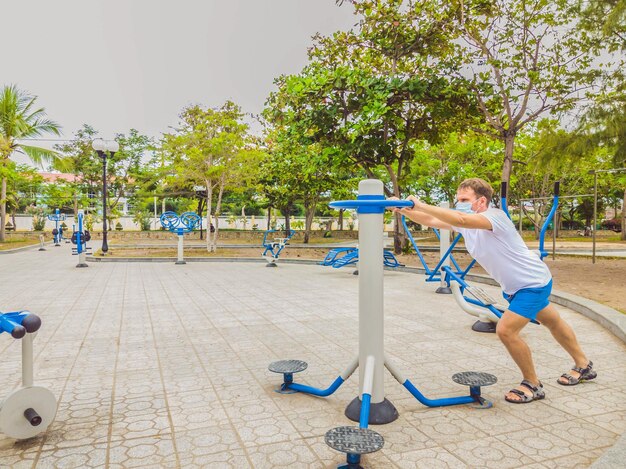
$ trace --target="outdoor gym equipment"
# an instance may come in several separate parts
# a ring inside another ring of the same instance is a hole
[[[339,248],[331,249],[324,260],[319,264],[323,266],[331,266],[334,268],[340,268],[346,266],[355,264],[358,262],[359,254],[358,248],[353,247],[349,248]],[[384,249],[383,254],[383,263],[385,267],[393,268],[405,266],[400,263],[391,250]],[[358,276],[358,270],[354,270],[353,274]]]
[[[348,418],[359,423],[359,427],[339,427],[326,432],[325,441],[330,447],[347,454],[347,464],[340,467],[358,468],[361,455],[379,450],[384,446],[383,436],[367,428],[369,424],[384,424],[394,421],[398,416],[397,409],[384,395],[384,368],[388,369],[395,379],[399,382],[422,404],[432,407],[474,403],[482,407],[491,407],[490,403],[481,397],[481,387],[496,383],[496,377],[487,373],[473,372],[456,373],[452,378],[455,382],[469,386],[469,395],[449,398],[428,399],[408,380],[384,352],[383,265],[380,261],[383,249],[383,213],[386,207],[411,207],[414,203],[404,200],[385,200],[383,193],[383,183],[378,180],[364,180],[359,183],[359,195],[356,200],[330,202],[330,207],[344,209],[356,209],[359,216],[359,248],[360,252],[359,299],[359,354],[339,377],[325,390],[293,382],[293,374],[304,370],[309,365],[299,360],[283,360],[271,363],[268,367],[270,371],[283,374],[283,382],[277,391],[283,393],[303,392],[317,396],[329,396],[359,368],[359,394],[347,407],[345,413]]]
[[[178,265],[186,264],[183,255],[183,244],[184,234],[189,233],[196,229],[200,224],[201,218],[196,212],[185,212],[179,216],[174,211],[168,211],[161,214],[160,221],[162,226],[169,231],[178,235],[178,244],[177,261],[174,263]]]
[[[22,386],[10,394],[0,404],[0,431],[10,437],[17,439],[26,439],[31,438],[46,430],[53,420],[56,414],[57,406],[56,400],[52,392],[46,388],[33,385],[33,341],[34,333],[41,327],[41,321],[39,317],[27,311],[0,313],[0,336],[4,331],[16,339],[22,339]]]
[[[282,230],[267,230],[264,235],[262,244],[265,249],[262,255],[267,261],[266,267],[277,267],[276,263],[283,249],[289,244],[289,240],[294,236],[295,230],[283,231],[288,236],[273,238],[273,241],[268,241],[268,236],[272,233],[283,232]]]
[[[405,231],[424,268],[426,276],[426,282],[440,282],[445,279],[445,274],[442,276],[442,267],[447,265],[448,261],[452,263],[455,269],[455,273],[461,277],[459,278],[464,278],[477,261],[473,259],[465,269],[461,268],[452,254],[456,245],[462,237],[460,233],[456,235],[451,243],[449,242],[448,231],[442,235],[439,230],[432,228],[440,242],[440,259],[434,268],[429,267],[420,250],[407,225],[405,217],[403,215],[401,219]]]
[[[60,246],[60,243],[63,238],[62,232],[62,228],[59,228],[59,221],[63,221],[67,219],[65,214],[61,214],[59,209],[57,208],[54,214],[50,214],[46,217],[51,221],[55,221],[55,227],[52,231],[55,246]]]
[[[72,244],[77,245],[72,250],[73,255],[78,255],[78,261],[77,268],[84,268],[88,267],[85,257],[87,251],[92,249],[85,244],[92,239],[89,231],[83,228],[84,210],[78,210],[78,230],[76,230],[76,225],[73,225],[73,231],[71,239]]]

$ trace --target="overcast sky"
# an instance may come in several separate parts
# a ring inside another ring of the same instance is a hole
[[[133,128],[154,137],[177,123],[177,115],[185,105],[194,103],[212,107],[231,99],[242,107],[245,112],[259,113],[267,96],[273,88],[273,79],[281,74],[298,73],[306,63],[306,50],[312,44],[311,36],[317,32],[328,34],[340,29],[349,29],[356,21],[350,5],[336,6],[332,0],[0,0],[2,54],[0,65],[0,85],[13,84],[38,97],[38,105],[45,107],[50,118],[61,124],[64,138],[69,138],[84,122],[92,125],[104,139]]]

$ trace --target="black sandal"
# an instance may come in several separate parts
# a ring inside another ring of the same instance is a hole
[[[567,373],[562,374],[560,378],[565,378],[568,382],[562,382],[557,378],[557,383],[564,386],[571,386],[576,385],[584,381],[588,381],[593,379],[597,377],[597,373],[593,369],[593,363],[590,361],[586,368],[581,368],[575,366],[570,370],[578,372],[580,376],[576,378]]]
[[[543,389],[543,386],[540,382],[538,386],[535,386],[527,380],[523,380],[520,385],[525,387],[531,391],[533,395],[528,395],[521,390],[514,388],[508,391],[520,397],[520,399],[511,399],[505,396],[505,401],[513,403],[527,403],[531,402],[535,400],[540,400],[545,398],[545,393]]]

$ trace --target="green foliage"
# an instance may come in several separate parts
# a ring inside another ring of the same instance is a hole
[[[121,231],[123,230],[123,226],[122,226],[121,222],[117,222],[115,226],[115,230],[117,231]]]
[[[27,207],[26,212],[27,213],[32,216],[32,226],[34,231],[43,231],[46,221],[46,217],[43,208],[36,206],[32,206]]]
[[[152,220],[150,212],[145,211],[141,210],[136,210],[133,215],[133,221],[140,226],[140,230],[145,231],[149,231],[151,228],[151,222]]]

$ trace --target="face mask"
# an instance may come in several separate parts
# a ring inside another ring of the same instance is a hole
[[[476,213],[472,208],[473,203],[471,202],[457,202],[455,206],[455,210],[465,213],[469,214],[473,214]]]

